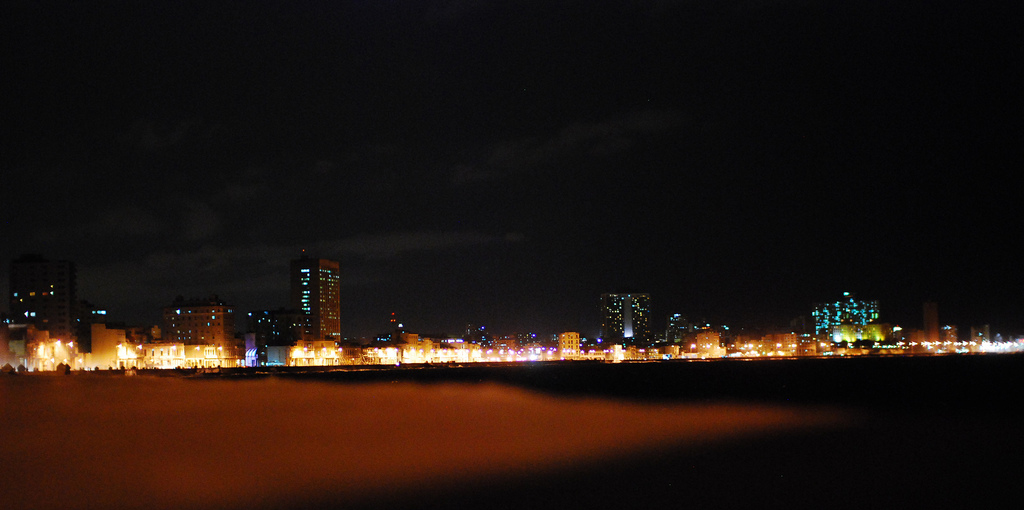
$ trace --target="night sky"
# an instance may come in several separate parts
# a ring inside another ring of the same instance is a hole
[[[385,331],[392,311],[414,332],[460,334],[467,321],[501,332],[597,332],[599,293],[628,290],[651,293],[657,329],[669,312],[740,326],[779,326],[846,291],[880,302],[883,321],[921,328],[921,302],[937,300],[941,322],[966,327],[989,323],[994,331],[1024,333],[1024,271],[1021,260],[1024,111],[1021,107],[1022,9],[1009,2],[724,1],[716,0],[565,2],[433,1],[145,2],[132,7],[10,0],[0,9],[0,262],[31,252],[78,263],[80,297],[108,309],[110,319],[152,325],[174,298],[218,295],[242,312],[288,305],[288,262],[302,251],[342,261],[343,335],[368,336]],[[0,286],[7,295],[6,268]]]

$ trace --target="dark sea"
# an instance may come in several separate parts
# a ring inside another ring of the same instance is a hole
[[[857,416],[848,426],[773,435],[694,449],[670,449],[619,461],[568,470],[557,475],[518,476],[465,487],[455,483],[409,497],[400,496],[368,506],[374,508],[496,508],[523,509],[622,508],[1001,508],[1018,497],[1018,486],[1024,474],[1024,421],[1019,417],[1024,403],[1024,354],[905,357],[872,357],[648,362],[619,364],[573,362],[438,366],[433,365],[333,370],[274,370],[275,377],[321,380],[345,384],[395,381],[423,383],[500,383],[557,395],[609,398],[648,403],[765,403],[817,408],[839,408]],[[330,501],[312,501],[301,508],[341,508]],[[250,377],[268,374],[228,372],[203,377]]]

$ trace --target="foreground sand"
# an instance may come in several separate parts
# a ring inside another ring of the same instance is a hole
[[[237,508],[324,505],[334,506],[371,505],[382,498],[415,501],[419,492],[452,497],[476,487],[501,485],[501,480],[549,479],[564,471],[616,462],[662,450],[685,451],[800,430],[837,429],[849,424],[850,416],[835,411],[774,405],[708,404],[641,404],[604,399],[555,397],[497,384],[423,384],[405,383],[344,384],[274,379],[222,380],[74,375],[70,376],[10,376],[0,379],[0,435],[3,439],[0,500],[5,508]],[[597,486],[613,482],[593,480]]]

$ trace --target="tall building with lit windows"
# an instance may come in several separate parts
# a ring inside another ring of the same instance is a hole
[[[645,293],[626,293],[624,294],[601,294],[600,310],[602,318],[601,329],[601,337],[604,343],[621,343],[633,345],[649,344],[651,337],[649,322],[650,310],[650,295]]]
[[[66,340],[75,339],[77,323],[76,268],[73,262],[61,260],[48,260],[41,256],[32,254],[22,256],[10,263],[9,306],[12,322],[34,325],[37,329],[48,331],[50,338]]]
[[[879,308],[878,301],[858,301],[851,292],[844,292],[842,299],[832,303],[821,303],[816,305],[812,314],[815,325],[815,333],[820,334],[831,334],[836,326],[847,324],[858,325],[866,325],[877,321],[879,316]]]
[[[311,340],[332,340],[337,341],[341,339],[340,309],[340,262],[325,259],[313,258],[304,256],[291,262],[291,307],[299,312],[303,319],[304,335]]]
[[[675,343],[680,343],[686,334],[693,331],[693,326],[683,314],[676,313],[667,316],[667,324],[665,332],[665,341],[670,344]]]

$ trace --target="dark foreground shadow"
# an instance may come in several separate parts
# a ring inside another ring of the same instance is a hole
[[[926,420],[903,416],[875,417],[861,424],[845,428],[791,433],[696,449],[669,449],[640,456],[574,470],[472,484],[455,479],[410,493],[393,495],[356,505],[326,499],[299,504],[295,508],[426,509],[468,508],[505,509],[733,508],[996,508],[1016,499],[1024,445],[1011,423],[1000,420],[955,417],[939,420]]]

